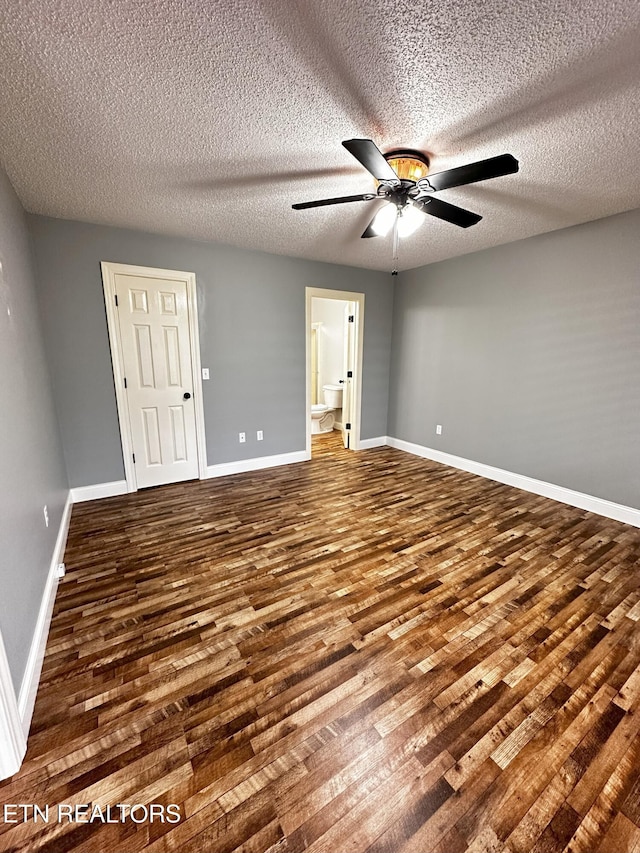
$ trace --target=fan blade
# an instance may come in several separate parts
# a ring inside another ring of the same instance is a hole
[[[374,237],[379,236],[377,232],[373,228],[375,217],[374,217],[369,224],[363,233],[362,232],[361,238],[370,238]]]
[[[511,154],[504,154],[498,156],[441,172],[432,174],[427,177],[417,181],[417,187],[429,192],[441,190],[499,177],[518,172],[519,163]]]
[[[413,204],[425,213],[459,226],[465,228],[472,226],[483,218],[479,215],[436,198],[432,197],[413,200]]]
[[[340,197],[295,204],[291,205],[293,209],[298,210],[336,204],[346,203],[358,201],[367,201],[377,198],[377,194],[371,193],[357,195]]]
[[[379,181],[392,181],[399,184],[399,178],[387,161],[382,153],[370,139],[351,139],[342,142],[343,146]]]

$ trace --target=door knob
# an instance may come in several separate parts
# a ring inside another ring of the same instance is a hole
[[[189,392],[185,392],[182,399],[187,400],[191,398],[191,394]]]

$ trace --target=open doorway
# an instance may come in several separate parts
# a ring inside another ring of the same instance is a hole
[[[306,334],[307,372],[307,452],[310,459],[316,449],[327,443],[323,438],[336,442],[339,438],[345,449],[358,450],[360,440],[362,353],[364,310],[364,293],[307,288]]]

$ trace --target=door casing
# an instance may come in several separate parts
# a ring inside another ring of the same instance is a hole
[[[351,432],[351,449],[358,450],[360,446],[362,386],[363,344],[365,293],[341,291],[320,288],[306,287],[306,333],[305,337],[306,345],[306,450],[307,458],[311,460],[311,396],[312,392],[311,361],[312,298],[332,299],[349,302],[353,302],[355,306],[354,327],[355,337],[355,375],[353,381],[353,402],[354,422]]]
[[[27,743],[20,716],[17,697],[14,689],[1,632],[0,634],[0,780],[10,777],[19,770],[26,751]]]
[[[356,429],[353,425],[359,423],[359,417],[355,410],[354,377],[349,378],[348,373],[350,369],[356,372],[356,353],[357,333],[355,327],[355,302],[350,302],[345,305],[343,342],[344,346],[344,373],[343,386],[342,431],[344,449],[355,449],[353,445],[353,437]],[[352,422],[352,428],[347,430],[344,424]],[[354,316],[354,322],[349,322],[349,316]]]
[[[116,290],[115,276],[119,274],[153,278],[162,278],[186,283],[191,363],[191,378],[193,390],[199,479],[207,479],[206,448],[197,309],[195,273],[108,262],[101,262],[102,277],[117,405],[126,482],[128,492],[134,492],[138,489],[133,458],[133,444],[130,425],[130,414],[127,396],[124,386],[124,363],[120,331],[115,300]]]

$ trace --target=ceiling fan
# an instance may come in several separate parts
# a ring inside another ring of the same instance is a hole
[[[429,161],[426,155],[414,150],[396,150],[383,154],[371,139],[349,139],[341,143],[379,183],[376,192],[292,204],[293,209],[298,210],[329,205],[379,199],[391,203],[379,209],[361,236],[365,238],[386,235],[394,225],[398,236],[407,236],[423,221],[421,213],[428,214],[464,228],[475,225],[483,217],[472,212],[434,197],[433,192],[515,173],[519,167],[518,161],[509,153],[429,175]]]

